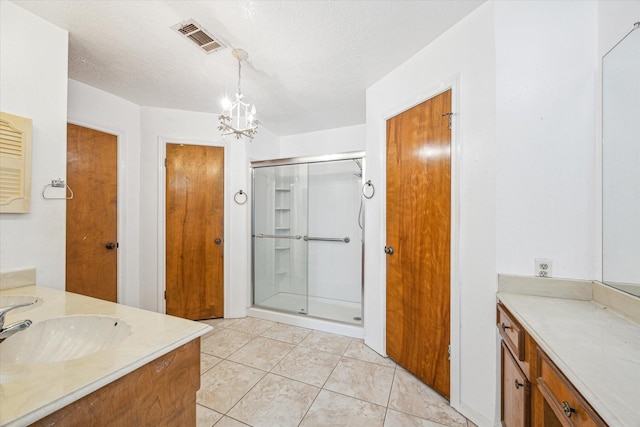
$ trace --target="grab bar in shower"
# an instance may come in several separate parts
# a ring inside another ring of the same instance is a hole
[[[288,239],[294,239],[298,240],[302,239],[302,236],[298,235],[273,235],[261,234],[257,234],[253,237],[260,238],[267,238]]]
[[[302,238],[306,241],[321,241],[338,242],[350,243],[350,239],[349,237],[339,238],[335,238],[315,237],[305,236]]]
[[[270,235],[261,233],[253,235],[253,237],[260,238],[290,239],[298,240],[302,239],[306,241],[322,241],[335,242],[339,242],[350,243],[350,237],[338,238],[334,238],[316,237],[296,235]]]

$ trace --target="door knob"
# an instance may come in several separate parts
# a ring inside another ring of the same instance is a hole
[[[395,252],[394,251],[393,247],[386,247],[385,245],[384,251],[386,254],[391,255]]]
[[[109,242],[107,243],[106,243],[105,247],[109,250],[115,249],[118,246],[117,243]]]
[[[222,240],[220,238],[216,238],[214,241],[216,245],[217,245],[221,244]]]

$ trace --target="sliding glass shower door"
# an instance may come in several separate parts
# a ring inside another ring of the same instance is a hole
[[[303,237],[307,232],[307,164],[257,168],[254,169],[254,183],[253,187],[254,201],[253,227],[254,275],[254,304],[275,309],[308,314],[308,283],[307,244]]]
[[[253,292],[254,306],[362,325],[362,272],[363,200],[361,196],[363,158],[359,157],[345,159],[307,162],[303,159],[289,159],[280,164],[275,161],[253,163]]]

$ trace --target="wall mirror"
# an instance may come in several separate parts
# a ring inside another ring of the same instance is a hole
[[[632,31],[625,36],[618,44],[603,57],[603,240],[603,282],[629,293],[640,296],[640,23],[636,23]]]

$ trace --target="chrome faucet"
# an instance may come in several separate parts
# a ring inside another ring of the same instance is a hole
[[[14,334],[27,328],[32,324],[32,320],[24,320],[13,323],[4,328],[5,317],[6,313],[14,309],[21,308],[35,303],[30,301],[29,303],[17,304],[5,307],[0,308],[0,340],[3,340]]]

